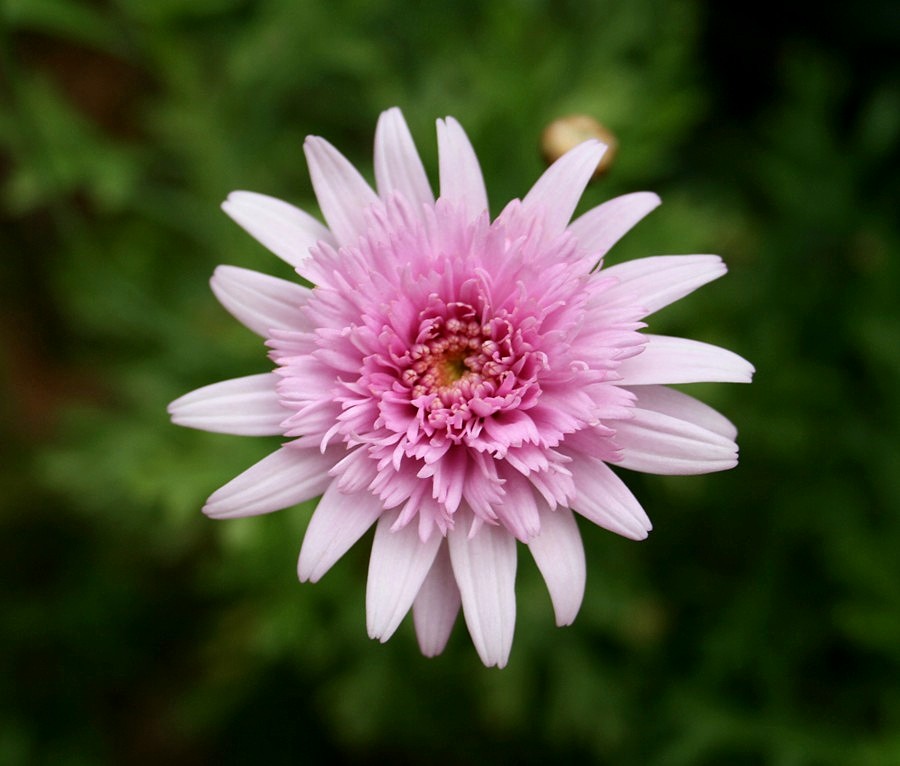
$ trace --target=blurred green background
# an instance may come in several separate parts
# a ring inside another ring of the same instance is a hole
[[[705,0],[504,0],[440,3],[391,0],[107,0],[6,0],[1,4],[0,211],[0,413],[0,764],[483,763],[569,762],[650,765],[900,765],[900,331],[897,209],[900,106],[898,5],[887,0],[817,6],[766,1],[748,7]],[[508,669],[484,670],[461,623],[438,660],[419,656],[409,619],[384,647],[365,636],[364,589],[368,545],[360,544],[316,586],[297,584],[294,566],[310,506],[249,520],[211,522],[199,513],[204,497],[279,442],[190,432],[168,424],[164,405],[195,386],[267,369],[260,342],[219,308],[206,283],[215,264],[230,263],[286,276],[289,270],[232,224],[217,206],[233,188],[265,192],[316,210],[300,143],[309,132],[327,136],[371,177],[371,144],[377,114],[390,105],[402,106],[433,178],[437,177],[433,119],[450,114],[463,122],[480,156],[494,210],[525,192],[542,170],[538,137],[550,119],[573,112],[591,113],[615,132],[621,146],[610,173],[587,190],[582,210],[618,193],[655,189],[665,204],[618,245],[608,261],[665,253],[720,252],[731,274],[652,319],[652,330],[725,344],[757,364],[754,385],[694,387],[739,424],[743,463],[734,472],[703,477],[626,477],[656,523],[651,537],[640,545],[582,524],[588,556],[588,593],[575,626],[556,630],[545,588],[527,554],[520,555],[517,635]]]

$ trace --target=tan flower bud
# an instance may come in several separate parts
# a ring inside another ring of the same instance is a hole
[[[568,151],[584,141],[592,138],[597,139],[607,145],[607,150],[598,164],[593,176],[594,180],[607,171],[612,163],[617,149],[617,141],[614,135],[593,117],[586,115],[575,114],[559,118],[550,123],[544,130],[541,137],[541,151],[548,165]]]

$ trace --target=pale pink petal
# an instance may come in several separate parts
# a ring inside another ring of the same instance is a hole
[[[528,546],[545,581],[552,601],[557,626],[570,625],[576,617],[581,605],[585,588],[586,572],[584,549],[576,521],[570,509],[561,507],[553,511],[545,507],[541,514],[541,533],[529,542]]]
[[[576,237],[581,247],[592,261],[599,261],[632,227],[660,204],[660,199],[656,194],[649,192],[637,192],[614,198],[590,210],[571,223],[568,230]]]
[[[377,124],[375,137],[374,168],[378,192],[384,200],[393,192],[399,192],[412,203],[416,213],[421,213],[422,205],[434,203],[434,197],[421,160],[401,111],[396,107],[383,112]]]
[[[239,321],[260,336],[269,337],[272,330],[291,330],[312,331],[312,326],[302,310],[312,292],[301,285],[250,270],[231,266],[218,266],[210,281],[211,289],[223,306]]]
[[[173,401],[167,408],[174,424],[213,432],[243,435],[275,435],[283,433],[279,425],[289,413],[281,406],[275,387],[278,377],[274,372],[229,380],[206,386],[189,393]]]
[[[420,649],[425,656],[432,657],[439,655],[445,648],[461,605],[460,594],[453,574],[447,544],[441,544],[433,564],[419,591],[413,605],[414,624]]]
[[[463,610],[468,629],[478,654],[486,666],[504,667],[508,660],[514,634],[516,607],[515,598],[516,540],[502,527],[484,524],[473,536],[469,537],[469,525],[462,522],[458,514],[455,527],[447,534],[452,567],[461,596]]]
[[[573,510],[599,526],[631,539],[640,540],[645,538],[653,526],[640,504],[620,478],[601,460],[579,453],[571,453],[572,460],[569,466],[573,472],[576,485],[576,495],[572,505]]]
[[[504,494],[501,502],[495,504],[493,509],[497,517],[514,536],[523,542],[527,542],[534,538],[540,531],[541,517],[539,510],[539,505],[532,482],[518,471],[512,470],[502,470],[503,488]]]
[[[311,180],[323,215],[339,245],[355,244],[357,238],[366,231],[365,209],[377,201],[378,197],[365,180],[347,159],[327,141],[319,137],[311,136],[305,140],[304,149],[309,167]]]
[[[273,253],[297,269],[309,256],[309,249],[321,240],[331,243],[335,240],[330,232],[318,221],[307,213],[284,201],[261,194],[244,191],[234,191],[222,205],[222,209],[237,223]]]
[[[729,382],[750,383],[754,370],[753,366],[740,356],[726,349],[694,340],[647,334],[648,342],[641,353],[622,362],[618,369],[622,385],[670,384],[701,382]]]
[[[437,120],[437,131],[439,158],[440,196],[455,204],[461,204],[471,220],[488,211],[488,198],[478,159],[463,129],[455,119],[449,117],[444,120]]]
[[[558,159],[542,175],[523,199],[522,210],[532,215],[537,215],[543,219],[545,233],[551,237],[560,233],[566,228],[586,186],[606,150],[606,146],[599,142],[592,140],[578,145]]]
[[[332,480],[327,473],[337,460],[338,454],[332,450],[323,454],[317,449],[285,446],[260,461],[233,479],[211,495],[203,509],[204,513],[213,518],[234,518],[262,514],[282,509],[313,498],[322,493]]]
[[[604,292],[604,300],[615,301],[621,297],[631,296],[631,302],[644,308],[648,315],[684,297],[701,286],[725,274],[727,270],[720,257],[715,255],[686,255],[682,256],[656,256],[629,261],[601,270],[602,277],[614,277],[619,280],[618,284]]]
[[[737,464],[737,446],[731,439],[708,430],[696,424],[661,413],[635,407],[633,419],[616,423],[615,441],[621,449],[622,458],[617,465],[634,470],[665,475],[678,475],[699,474],[730,469]]]
[[[305,534],[298,561],[298,576],[301,581],[317,582],[369,529],[383,512],[382,502],[368,491],[344,495],[333,482],[322,497],[311,519]]]
[[[680,391],[664,386],[638,386],[628,389],[637,396],[636,406],[644,410],[651,410],[690,422],[733,441],[737,435],[737,428],[723,415],[708,405]]]
[[[425,543],[420,540],[417,525],[409,524],[395,530],[391,529],[400,514],[400,510],[392,510],[384,513],[378,521],[371,551],[366,594],[367,627],[369,636],[384,642],[389,639],[409,610],[431,568],[443,538],[438,534],[431,534]]]

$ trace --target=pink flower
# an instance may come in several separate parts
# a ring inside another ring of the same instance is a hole
[[[314,136],[304,143],[313,184],[327,227],[285,202],[250,192],[233,192],[222,207],[237,223],[314,285],[314,289],[240,268],[220,266],[210,282],[217,298],[237,319],[266,339],[275,371],[206,386],[175,401],[168,408],[175,423],[213,432],[288,437],[286,444],[212,494],[203,511],[215,519],[272,512],[321,495],[300,550],[298,577],[315,582],[374,524],[366,599],[368,635],[386,641],[412,607],[420,649],[429,657],[442,652],[460,608],[483,663],[504,667],[511,649],[516,609],[514,590],[518,540],[527,546],[547,584],[558,626],[572,623],[583,599],[586,560],[574,513],[627,538],[644,539],[651,528],[649,517],[610,465],[659,474],[698,474],[736,466],[735,427],[714,409],[665,385],[710,381],[750,382],[753,366],[727,350],[695,341],[642,333],[645,317],[726,272],[717,255],[651,257],[603,269],[599,264],[612,245],[660,202],[653,193],[635,193],[608,201],[569,223],[574,209],[605,148],[589,141],[567,153],[545,172],[524,199],[511,201],[492,221],[479,164],[465,133],[453,118],[437,122],[441,194],[436,201],[404,119],[397,108],[380,115],[375,140],[376,192],[333,146]]]

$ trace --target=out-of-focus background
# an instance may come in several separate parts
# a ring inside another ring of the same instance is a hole
[[[500,0],[441,3],[388,0],[97,0],[7,0],[2,4],[0,142],[0,414],[0,760],[3,764],[488,763],[584,762],[639,766],[900,764],[900,277],[897,226],[900,14],[891,0],[809,6],[765,0],[749,7],[710,0]],[[206,496],[279,442],[184,431],[167,423],[166,402],[199,385],[267,370],[261,343],[218,306],[206,284],[214,265],[226,262],[288,277],[289,270],[220,213],[219,202],[234,188],[266,192],[316,211],[300,143],[309,132],[327,136],[371,177],[371,140],[379,111],[401,105],[435,179],[434,119],[449,114],[463,122],[480,156],[494,210],[526,191],[542,170],[539,135],[551,119],[574,112],[594,115],[616,135],[620,148],[609,173],[587,190],[582,210],[620,193],[655,189],[665,203],[614,249],[609,262],[653,254],[712,252],[725,256],[730,275],[653,318],[652,330],[727,345],[757,364],[754,385],[694,387],[741,428],[742,464],[733,472],[703,477],[626,477],[656,523],[649,540],[637,544],[583,524],[589,575],[586,601],[573,628],[555,629],[546,591],[529,557],[520,556],[517,635],[508,669],[484,670],[460,621],[442,658],[421,658],[408,620],[386,646],[365,638],[364,600],[368,544],[360,544],[316,586],[297,584],[294,564],[311,506],[246,520],[213,523],[199,513]]]

